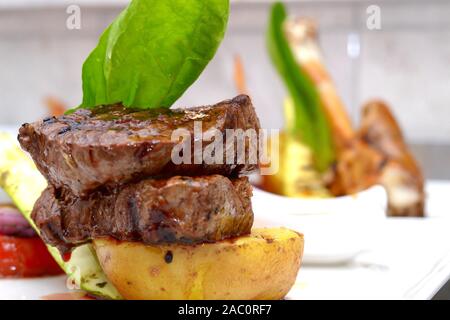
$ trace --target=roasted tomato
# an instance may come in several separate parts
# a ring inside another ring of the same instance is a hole
[[[47,250],[47,248],[39,237],[25,238],[10,236],[0,235],[0,277],[37,277],[47,275],[54,275],[61,274],[62,270],[53,259]]]

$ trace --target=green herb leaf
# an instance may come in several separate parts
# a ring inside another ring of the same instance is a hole
[[[304,143],[312,149],[315,159],[316,168],[320,171],[325,171],[334,160],[334,150],[331,137],[331,131],[321,104],[320,98],[314,85],[308,75],[303,72],[297,63],[285,35],[284,29],[284,25],[287,15],[284,5],[280,3],[275,3],[272,8],[267,38],[269,53],[273,63],[286,85],[292,99],[294,108],[294,118],[292,122],[289,126],[289,133],[300,137]]]
[[[215,54],[224,36],[229,14],[229,0],[133,0],[129,5],[104,32],[97,46],[83,65],[83,101],[81,107],[89,108],[104,104],[122,102],[126,107],[145,108],[170,107],[198,77]]]

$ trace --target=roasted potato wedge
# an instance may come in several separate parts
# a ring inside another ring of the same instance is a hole
[[[145,245],[140,243],[120,242],[110,239],[98,239],[93,242],[100,263],[107,276],[125,299],[173,299],[177,300],[186,299],[235,299],[239,300],[252,299],[281,299],[286,295],[293,285],[300,267],[304,243],[302,234],[284,228],[256,229],[251,235],[219,242],[192,246],[175,244],[171,245]]]

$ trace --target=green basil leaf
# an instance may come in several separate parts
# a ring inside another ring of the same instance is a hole
[[[308,146],[312,149],[314,155],[316,167],[320,171],[326,170],[334,160],[335,156],[331,135],[331,131],[322,107],[319,95],[312,81],[296,62],[294,55],[286,38],[284,30],[284,23],[287,17],[287,13],[283,4],[278,2],[273,5],[270,17],[269,28],[267,34],[267,40],[269,53],[275,67],[281,76],[288,90],[293,102],[294,110],[294,118],[292,122],[289,126],[290,130],[289,134],[296,135]]]
[[[83,101],[81,107],[89,108],[104,104],[122,102],[126,107],[145,108],[169,107],[180,97],[199,76],[215,54],[224,36],[229,14],[229,0],[133,0],[129,5],[104,32],[97,46],[84,63],[83,68]]]

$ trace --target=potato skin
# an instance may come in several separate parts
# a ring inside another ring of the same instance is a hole
[[[295,282],[302,258],[304,242],[302,234],[284,228],[254,229],[250,235],[223,241],[192,246],[175,244],[154,246],[130,242],[120,242],[110,239],[95,239],[94,245],[100,264],[109,279],[125,299],[142,300],[197,300],[201,299],[212,300],[262,300],[281,299],[287,294]]]

